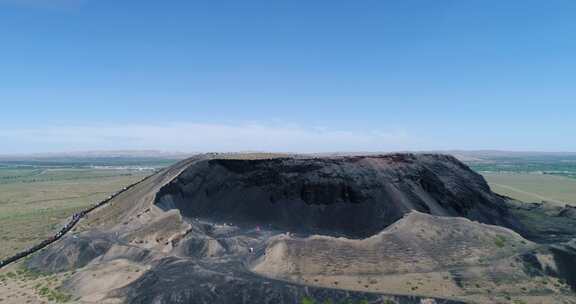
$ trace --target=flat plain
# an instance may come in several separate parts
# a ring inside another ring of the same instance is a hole
[[[569,204],[576,205],[576,179],[562,176],[545,174],[525,173],[503,172],[492,172],[490,173],[481,173],[485,178],[494,192],[511,197],[518,200],[528,202],[537,202],[546,201],[563,205]]]
[[[107,169],[65,167],[52,168],[34,167],[6,167],[0,169],[0,258],[6,257],[24,249],[38,242],[55,233],[66,219],[74,213],[101,200],[125,186],[135,182],[152,172],[148,170],[120,169],[113,168]]]
[[[483,175],[494,192],[525,202],[540,202],[545,201],[563,206],[567,204],[576,205],[576,154],[572,153],[496,152],[468,152],[463,158],[468,159],[467,164],[476,171]]]

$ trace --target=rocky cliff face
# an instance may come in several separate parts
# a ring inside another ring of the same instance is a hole
[[[451,156],[428,154],[393,154],[378,156],[321,158],[284,158],[253,160],[237,159],[215,159],[203,161],[190,166],[177,178],[160,190],[155,204],[163,209],[179,209],[183,216],[257,225],[298,232],[342,235],[350,237],[366,237],[377,233],[410,211],[415,210],[435,215],[462,216],[485,223],[518,228],[518,224],[509,214],[502,199],[492,193],[482,177]]]

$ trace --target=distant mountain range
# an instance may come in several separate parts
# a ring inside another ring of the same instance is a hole
[[[189,152],[191,153],[154,150],[113,150],[111,151],[84,151],[70,152],[48,153],[16,154],[12,154],[0,155],[0,160],[35,160],[58,159],[72,159],[115,158],[148,158],[171,159],[184,159],[198,153]]]
[[[203,152],[188,152],[153,150],[96,150],[94,151],[83,151],[44,153],[14,154],[0,154],[0,160],[22,160],[87,159],[110,158],[147,158],[170,159],[184,159]],[[397,151],[403,153],[435,153],[452,155],[465,162],[480,162],[490,160],[505,158],[538,159],[544,158],[567,158],[571,159],[576,158],[576,152],[545,152],[523,151],[485,150],[432,150],[428,151]],[[368,155],[388,154],[393,151],[383,151],[369,152],[359,151],[357,152],[314,153],[309,155],[322,156]],[[241,151],[245,153],[258,153],[258,151]],[[287,154],[298,154],[296,153],[284,152]]]

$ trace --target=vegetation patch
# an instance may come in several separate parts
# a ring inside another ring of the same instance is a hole
[[[495,240],[494,238],[494,243],[498,248],[502,248],[506,246],[506,241],[507,241],[505,237],[498,235],[500,236],[496,236]]]
[[[300,303],[303,304],[369,304],[368,300],[356,300],[358,301],[348,300],[336,301],[332,299],[327,299],[323,301],[318,301],[312,298],[308,297],[303,297]],[[385,302],[386,304],[391,303],[389,304],[394,304],[394,302]],[[386,300],[389,301],[391,300]]]
[[[69,302],[72,298],[72,296],[70,295],[51,288],[47,286],[40,286],[36,288],[37,293],[42,297],[48,300],[49,301],[51,301],[59,303],[64,303]]]

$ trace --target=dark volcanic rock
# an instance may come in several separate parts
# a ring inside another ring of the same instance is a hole
[[[304,298],[314,299],[318,303],[324,303],[329,300],[333,303],[361,303],[364,299],[369,303],[385,303],[387,299],[399,304],[419,304],[423,298],[414,296],[386,296],[377,294],[304,286],[263,278],[241,270],[242,266],[236,263],[203,265],[196,262],[168,258],[163,260],[156,266],[142,277],[125,288],[114,291],[113,296],[125,297],[127,303],[142,304],[217,303],[225,304],[256,303],[292,304],[301,303]],[[464,303],[462,302],[439,299],[435,299],[434,303],[441,304]]]
[[[344,235],[350,237],[365,237],[376,233],[397,220],[412,209],[436,215],[462,216],[485,223],[518,229],[519,225],[508,212],[502,198],[492,193],[482,177],[451,156],[428,154],[393,154],[380,156],[324,158],[284,158],[253,160],[215,159],[202,161],[190,166],[177,178],[160,190],[155,204],[166,210],[176,208],[185,216],[256,225],[270,225],[275,228],[300,232]]]
[[[568,205],[567,205],[563,208],[562,208],[558,214],[558,216],[566,218],[576,219],[576,207]]]
[[[31,258],[27,265],[29,269],[41,272],[52,273],[71,270],[82,267],[86,265],[96,258],[106,253],[112,245],[112,241],[104,236],[91,235],[80,237],[66,237],[50,248],[42,251]]]
[[[558,206],[554,204],[542,203],[526,203],[509,199],[506,203],[514,217],[519,220],[524,228],[521,232],[524,237],[534,242],[547,244],[567,242],[576,238],[576,208],[569,206]]]
[[[567,285],[574,291],[576,291],[576,239],[572,240],[572,241],[565,244],[551,246],[550,251],[553,253],[555,261],[558,266],[558,276],[564,279]]]

